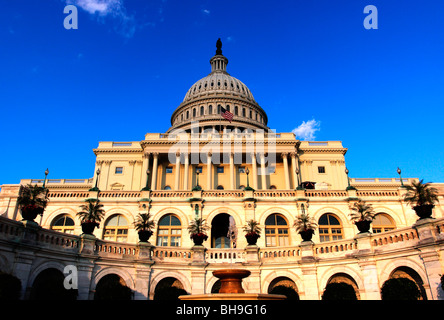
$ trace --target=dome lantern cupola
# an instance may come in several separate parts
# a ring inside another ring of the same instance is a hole
[[[171,117],[171,126],[167,133],[177,129],[181,129],[190,132],[192,121],[198,121],[200,128],[206,129],[221,130],[221,124],[226,129],[237,131],[247,129],[262,129],[267,130],[268,119],[266,113],[255,100],[251,92],[245,84],[236,78],[232,76],[226,71],[228,60],[222,53],[222,43],[219,37],[216,44],[216,54],[210,59],[211,69],[211,73],[194,83],[187,92],[182,102],[173,113]],[[233,114],[233,120],[229,123],[221,123],[221,118],[220,111],[223,108],[229,111]]]
[[[217,49],[216,51],[216,55],[212,57],[210,61],[212,68],[211,74],[212,73],[219,72],[226,73],[226,67],[228,63],[228,59],[224,56],[222,54],[222,43],[220,39],[221,38],[219,38],[216,44]]]

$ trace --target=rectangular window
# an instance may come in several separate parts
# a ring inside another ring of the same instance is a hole
[[[325,173],[325,167],[323,166],[318,166],[318,173]]]
[[[224,167],[217,167],[217,173],[224,173]]]
[[[115,174],[123,174],[123,167],[116,167],[115,170]]]
[[[167,167],[166,169],[166,173],[172,173],[173,169],[172,167]]]

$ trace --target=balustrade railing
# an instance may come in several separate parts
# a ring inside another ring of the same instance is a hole
[[[36,225],[27,228],[21,221],[11,220],[0,216],[0,242],[5,246],[8,242],[15,248],[24,238],[27,245],[33,245],[52,251],[57,255],[57,251],[67,253],[79,253],[83,239],[79,236],[41,228]],[[374,253],[396,250],[400,248],[407,250],[415,247],[421,242],[415,226],[392,230],[381,233],[373,233],[368,236],[369,245]],[[93,251],[97,256],[112,259],[139,259],[140,245],[133,243],[115,242],[97,239],[93,239],[94,247]],[[313,256],[320,259],[332,257],[336,258],[347,257],[360,249],[356,238],[312,244]],[[268,247],[260,248],[258,252],[260,261],[265,264],[297,261],[301,259],[302,249],[300,245],[280,247]],[[192,248],[172,247],[151,247],[152,251],[151,257],[155,261],[161,263],[190,263],[194,257]],[[209,263],[247,263],[245,248],[227,249],[207,248],[205,254],[205,260]],[[425,242],[430,244],[441,243],[444,239],[444,218],[438,218],[428,224],[432,234],[430,235],[434,240]]]

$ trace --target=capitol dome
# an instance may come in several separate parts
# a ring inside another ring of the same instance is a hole
[[[226,71],[228,60],[222,53],[222,44],[219,38],[216,45],[216,55],[212,57],[210,61],[211,67],[211,73],[193,84],[187,92],[182,102],[173,113],[171,119],[171,127],[167,132],[179,129],[191,132],[191,122],[199,121],[199,131],[208,130],[221,131],[225,131],[229,130],[238,132],[247,129],[268,129],[267,125],[268,119],[266,113],[255,100],[252,93],[244,83],[232,76]],[[223,118],[220,111],[222,108],[232,113],[233,117],[231,122]]]

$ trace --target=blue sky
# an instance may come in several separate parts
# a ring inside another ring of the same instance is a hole
[[[444,148],[442,123],[444,99],[444,42],[443,1],[373,0],[250,1],[174,0],[2,0],[0,15],[0,89],[1,131],[0,184],[17,183],[24,178],[44,178],[44,169],[49,168],[49,179],[80,179],[93,177],[95,157],[92,149],[97,147],[99,141],[141,141],[147,132],[165,132],[170,126],[170,116],[192,84],[210,72],[209,59],[214,55],[216,38],[222,38],[224,55],[229,59],[228,72],[245,83],[268,115],[269,127],[279,132],[290,132],[304,123],[318,123],[318,130],[313,132],[315,141],[340,140],[347,149],[346,162],[351,177],[397,177],[396,168],[401,167],[404,177],[416,177],[435,182],[444,182],[443,162]],[[62,24],[66,16],[62,11],[68,3],[78,7],[78,30],[66,30]],[[364,8],[373,4],[378,10],[378,30],[364,29]]]

